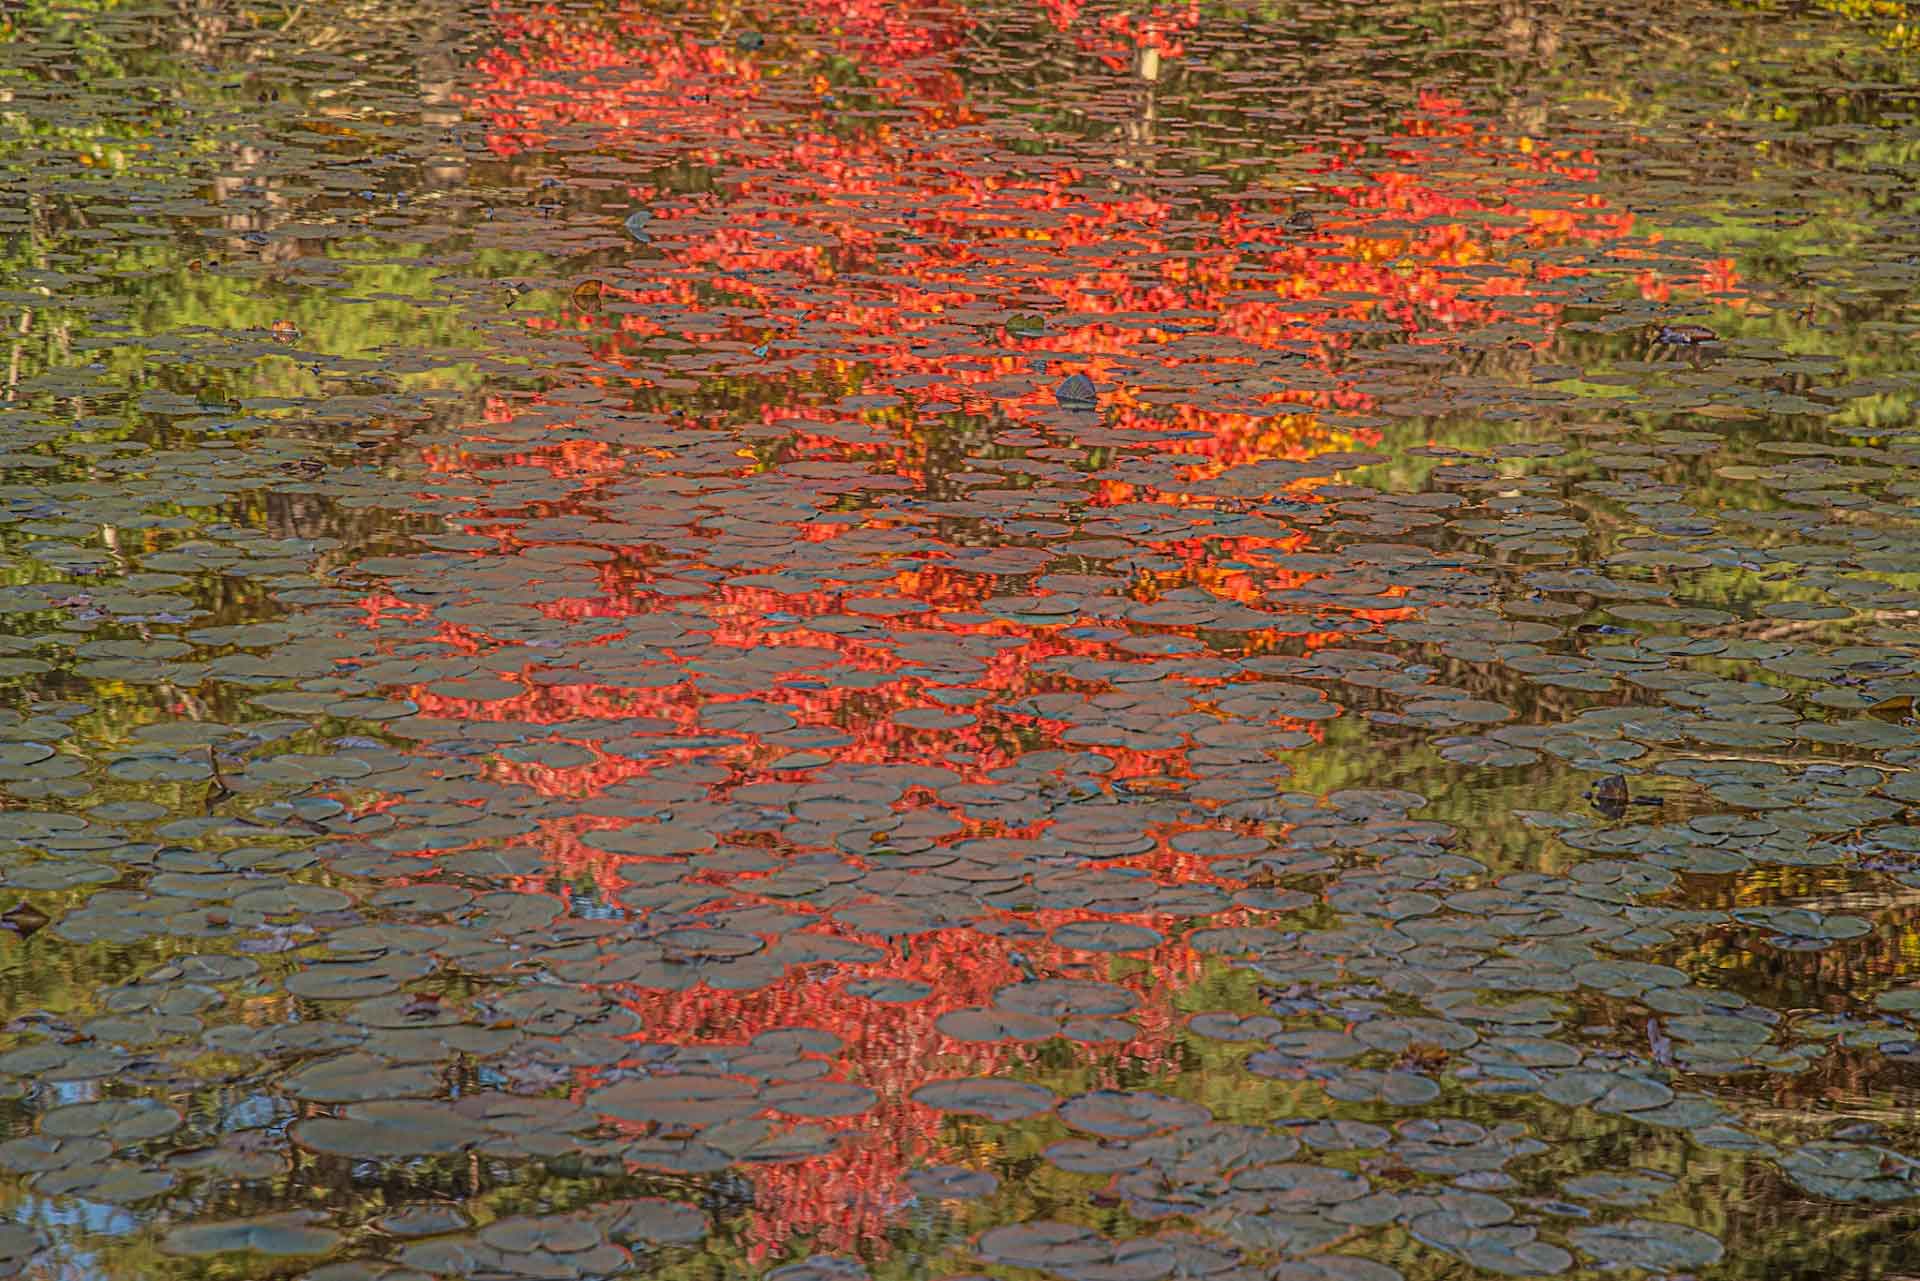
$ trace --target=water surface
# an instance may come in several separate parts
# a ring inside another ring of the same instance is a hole
[[[1920,509],[1917,29],[1903,4],[1385,3],[1362,5],[962,3],[219,5],[26,1],[0,18],[0,789],[0,1271],[43,1279],[669,1278],[1344,1281],[1510,1276],[1835,1279],[1915,1270],[1920,1066]]]

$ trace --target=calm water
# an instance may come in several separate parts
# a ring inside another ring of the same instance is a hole
[[[1839,1280],[1920,1273],[1920,419],[1920,19],[1900,3],[1121,5],[1055,0],[788,0],[762,5],[18,2],[0,20],[0,1273],[54,1279],[879,1279],[1381,1281],[1551,1275]]]

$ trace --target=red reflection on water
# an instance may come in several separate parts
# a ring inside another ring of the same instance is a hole
[[[429,717],[542,724],[640,717],[689,735],[712,707],[763,696],[831,738],[821,761],[936,767],[981,784],[1037,746],[1081,748],[1112,759],[1105,786],[1191,775],[1183,745],[1131,745],[1124,736],[1011,707],[1026,696],[1099,688],[1055,670],[1065,658],[1130,661],[1121,634],[1199,639],[1202,626],[1120,624],[1110,633],[992,614],[1004,577],[963,571],[947,521],[884,501],[949,486],[966,459],[945,456],[954,434],[999,432],[1015,455],[1068,468],[1032,472],[1070,533],[1099,537],[1108,515],[1154,506],[1185,521],[1181,533],[1141,541],[1161,560],[1122,588],[1142,603],[1180,591],[1265,615],[1243,645],[1308,650],[1343,639],[1329,606],[1310,614],[1272,607],[1272,593],[1314,581],[1276,562],[1312,539],[1278,514],[1261,534],[1209,536],[1201,522],[1261,511],[1269,494],[1237,502],[1186,492],[1248,465],[1377,443],[1376,432],[1341,421],[1379,408],[1345,364],[1365,323],[1419,345],[1497,321],[1519,326],[1518,344],[1551,343],[1561,307],[1539,287],[1594,268],[1543,261],[1540,249],[1606,245],[1620,259],[1644,250],[1630,214],[1560,187],[1593,176],[1592,156],[1498,138],[1458,103],[1423,95],[1379,160],[1358,143],[1313,155],[1317,197],[1341,207],[1304,227],[1286,195],[1248,193],[1206,200],[1105,189],[1078,157],[1009,163],[946,56],[969,27],[959,7],[807,3],[792,9],[761,51],[691,37],[644,9],[589,20],[550,8],[497,14],[497,44],[481,61],[493,148],[504,157],[587,138],[604,153],[703,166],[723,176],[725,193],[675,196],[635,185],[629,195],[654,209],[644,254],[532,330],[579,338],[586,361],[539,401],[501,401],[466,433],[471,445],[500,440],[531,409],[579,438],[503,453],[442,449],[429,465],[477,481],[470,530],[497,537],[499,556],[526,552],[524,498],[491,499],[489,472],[538,468],[557,483],[541,514],[594,512],[636,476],[673,477],[680,459],[655,447],[632,448],[579,392],[591,386],[638,393],[656,430],[679,395],[686,428],[733,431],[739,443],[719,480],[781,475],[814,518],[776,517],[797,543],[856,543],[845,562],[887,573],[796,591],[693,577],[646,542],[607,546],[594,591],[541,605],[556,620],[635,619],[672,608],[719,651],[744,655],[792,646],[806,661],[748,695],[704,692],[667,644],[650,681],[547,680],[538,651],[445,623],[436,638],[525,689],[484,703],[420,687],[406,691]],[[656,1042],[737,1043],[771,1027],[815,1026],[842,1038],[847,1075],[879,1091],[874,1111],[827,1125],[842,1136],[830,1155],[751,1168],[756,1258],[805,1236],[819,1249],[877,1248],[914,1164],[955,1158],[939,1116],[908,1098],[930,1076],[1012,1072],[1037,1050],[958,1042],[935,1027],[941,1013],[985,1004],[1028,963],[1051,975],[1107,974],[1079,953],[975,930],[941,929],[902,940],[853,928],[818,908],[755,894],[760,873],[702,878],[723,893],[704,913],[772,900],[813,920],[803,928],[882,947],[883,963],[801,965],[759,991],[618,989]],[[809,776],[781,745],[747,741],[639,759],[604,753],[579,768],[496,762],[497,775],[555,797],[599,796],[683,758],[721,766],[715,798]],[[1197,954],[1175,941],[1144,953],[1132,1036],[1083,1050],[1096,1084],[1171,1072],[1179,996],[1202,972]],[[1178,59],[1195,9],[1089,15],[1053,0],[1047,17],[1107,66],[1132,73],[1143,50]],[[617,903],[633,858],[585,842],[626,820],[588,815],[545,821],[538,839],[557,870]],[[1002,643],[954,678],[911,677],[873,688],[849,677],[909,668],[891,634],[899,628]],[[1091,440],[1188,455],[1173,485],[1104,474],[1078,448]],[[1163,826],[1148,851],[1112,861],[1175,885],[1240,887],[1199,856],[1175,851]],[[854,59],[887,118],[850,120],[825,100],[825,55]],[[959,837],[1023,839],[1050,826],[973,817],[916,787],[895,808],[951,817]],[[1038,906],[1014,915],[1041,932],[1075,920],[1130,920],[1172,935],[1179,919]],[[1103,385],[1099,418],[1063,419],[1051,388],[1075,370]],[[875,637],[825,627],[874,597],[909,602]],[[880,1007],[847,984],[877,974],[926,984],[924,1000]],[[976,546],[1046,548],[981,500]],[[831,847],[766,831],[735,841],[782,859]],[[1339,611],[1363,624],[1401,616],[1395,588]],[[427,615],[391,597],[368,597],[367,625]],[[660,531],[696,541],[714,513],[694,507]],[[1502,162],[1503,182],[1455,173],[1460,157]],[[1185,681],[1179,696],[1203,706],[1227,676]],[[1074,318],[1071,326],[1008,325],[1009,311]],[[1303,472],[1282,489],[1311,506],[1318,478]],[[1273,724],[1313,742],[1321,721]],[[893,555],[879,535],[932,544]]]

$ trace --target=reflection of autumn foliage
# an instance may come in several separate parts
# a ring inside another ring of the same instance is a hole
[[[772,60],[776,71],[795,76],[815,73],[827,52],[857,59],[886,88],[921,101],[950,102],[959,89],[952,75],[896,71],[954,47],[969,23],[964,12],[949,3],[917,4],[907,11],[879,0],[809,0],[797,7],[800,29],[779,36],[797,48],[762,54],[725,39],[703,39],[658,10],[628,5],[609,13],[571,14],[554,4],[527,9],[495,8],[495,45],[477,60],[486,85],[471,97],[471,106],[491,120],[490,146],[504,156],[542,147],[574,125],[590,126],[603,144],[637,140],[647,145],[715,146],[714,132],[737,143],[756,129],[738,108],[756,104],[767,95],[763,70]]]
[[[963,1044],[939,1032],[934,1023],[942,1012],[991,1004],[995,990],[1021,977],[1008,957],[1013,944],[969,931],[941,931],[892,948],[883,970],[887,977],[925,983],[930,995],[916,1002],[879,1007],[846,991],[846,976],[801,974],[762,992],[635,993],[627,1002],[646,1021],[648,1040],[679,1044],[738,1042],[742,1032],[798,1026],[828,1029],[847,1043],[842,1057],[858,1066],[854,1079],[879,1091],[880,1101],[871,1113],[835,1125],[840,1142],[826,1157],[755,1170],[757,1255],[778,1251],[794,1234],[813,1234],[826,1247],[841,1250],[882,1240],[888,1217],[907,1196],[901,1177],[912,1167],[957,1157],[942,1137],[939,1116],[906,1097],[913,1088],[935,1075],[1011,1075],[1036,1052],[1028,1046]],[[1168,1070],[1176,1016],[1167,996],[1198,978],[1198,967],[1190,950],[1167,945],[1145,956],[1159,991],[1133,1016],[1140,1031],[1129,1043],[1099,1047],[1148,1072]],[[1103,919],[1084,912],[1047,912],[1027,918],[1042,929],[1072,920]],[[1044,964],[1049,948],[1035,952]]]
[[[1039,0],[1042,11],[1057,30],[1073,32],[1077,48],[1096,57],[1115,72],[1129,68],[1135,50],[1154,49],[1165,57],[1180,57],[1186,52],[1179,35],[1194,30],[1202,19],[1196,2],[1175,9],[1156,5],[1144,16],[1120,8],[1089,19],[1085,12],[1088,7],[1082,0]]]
[[[735,1043],[765,1029],[802,1025],[829,1030],[848,1044],[843,1057],[881,1098],[873,1112],[833,1126],[840,1141],[832,1153],[793,1164],[751,1166],[755,1194],[754,1246],[760,1256],[777,1250],[795,1234],[839,1250],[878,1241],[913,1165],[954,1157],[941,1142],[938,1116],[907,1098],[938,1062],[947,1075],[996,1074],[1032,1057],[1025,1047],[967,1045],[945,1036],[933,1025],[942,1012],[990,1004],[995,990],[1020,978],[1012,954],[1022,947],[1041,964],[1064,969],[1083,957],[970,930],[943,930],[902,941],[852,930],[821,915],[819,930],[881,947],[887,959],[877,966],[803,966],[770,988],[746,993],[705,988],[671,993],[623,986],[618,995],[643,1018],[647,1040],[668,1043]],[[837,761],[952,764],[963,780],[982,783],[1022,752],[1019,742],[966,727],[932,733],[902,726],[887,712],[932,705],[925,682],[907,682],[876,709],[872,692],[833,687],[768,691],[807,725],[839,727],[854,740],[832,752]],[[427,716],[538,725],[645,717],[693,734],[701,706],[713,706],[686,683],[650,689],[530,684],[522,696],[480,704],[418,688],[407,691]],[[841,664],[861,670],[888,670],[901,664],[886,648],[823,633],[777,634],[767,624],[774,613],[829,614],[840,602],[742,589],[708,603],[715,640],[741,653],[785,641],[832,646]],[[1172,995],[1198,976],[1197,957],[1170,944],[1146,956],[1155,981],[1135,1019],[1139,1030],[1130,1042],[1097,1047],[1149,1072],[1168,1067],[1174,1023]],[[1049,629],[994,622],[970,630],[1025,637],[1028,645],[995,658],[966,682],[1006,700],[1037,686],[1032,669],[1038,657],[1112,655],[1108,645],[1071,639]],[[538,840],[557,871],[573,880],[591,879],[610,902],[628,887],[619,870],[635,860],[591,847],[582,838],[619,820],[586,818],[546,821]],[[602,754],[590,765],[565,770],[501,763],[497,775],[553,796],[596,796],[650,773],[653,763]],[[732,769],[728,789],[784,781],[769,761],[781,752],[752,742],[699,756]],[[1219,883],[1204,859],[1162,846],[1121,863],[1175,884]],[[911,1004],[881,1007],[847,990],[847,982],[866,973],[928,984],[928,996]],[[1103,748],[1117,779],[1151,777],[1179,767],[1179,753]],[[1042,932],[1072,920],[1129,920],[1170,931],[1176,921],[1045,909],[1021,914],[1024,923]],[[644,584],[641,591],[549,610],[614,617],[646,611]],[[947,575],[943,586],[912,583],[949,606],[979,603],[979,580]],[[451,648],[484,656],[492,645],[460,628],[442,627],[438,638]],[[750,876],[731,878],[718,909],[756,901]],[[974,821],[964,824],[968,835],[1028,837],[1041,830]],[[372,621],[398,611],[390,598],[365,601]],[[918,791],[907,800],[921,810],[935,808],[934,795]],[[801,852],[783,842],[770,852]]]
[[[1236,468],[1367,442],[1326,420],[1376,406],[1344,366],[1369,329],[1417,344],[1499,320],[1520,327],[1525,346],[1550,340],[1559,310],[1536,287],[1592,268],[1579,253],[1549,263],[1540,250],[1629,246],[1632,215],[1551,190],[1592,174],[1593,157],[1498,139],[1454,102],[1424,96],[1381,154],[1326,149],[1314,158],[1322,215],[1310,222],[1268,196],[1193,203],[1114,184],[1060,159],[1011,167],[938,56],[967,38],[959,7],[806,0],[765,44],[694,38],[651,9],[583,19],[552,8],[497,16],[497,45],[480,60],[493,149],[506,156],[579,133],[662,166],[687,159],[725,176],[724,195],[628,194],[652,210],[643,256],[529,325],[584,340],[601,386],[673,395],[737,378],[762,400],[729,402],[763,444],[738,450],[737,476],[812,465],[873,473],[873,488],[927,493],[945,480],[954,433],[988,423],[1040,448],[1096,434],[1179,451],[1188,493],[1071,471],[1084,526],[1121,504],[1159,504],[1183,531],[1143,542],[1158,566],[1120,588],[1135,603],[1180,587],[1243,611],[1309,579],[1273,565],[1307,540],[1278,520],[1263,535],[1208,536],[1210,520],[1237,513],[1207,487]],[[1097,681],[1059,674],[1066,659],[1125,660],[1112,638],[995,610],[996,577],[959,572],[942,549],[895,557],[859,550],[847,562],[888,571],[843,587],[691,581],[642,546],[608,549],[592,589],[539,605],[551,619],[620,620],[673,606],[709,646],[737,655],[805,645],[820,657],[754,691],[831,744],[822,761],[939,767],[965,783],[988,783],[1036,746],[1074,745],[1062,722],[1017,706],[1036,694],[1113,695]],[[655,1041],[736,1043],[771,1027],[816,1026],[843,1039],[849,1074],[881,1096],[873,1113],[829,1124],[842,1140],[830,1155],[752,1169],[758,1252],[807,1235],[829,1248],[877,1247],[911,1164],[944,1156],[938,1117],[908,1099],[936,1064],[951,1075],[1012,1070],[1033,1052],[1016,1044],[963,1045],[935,1026],[941,1013],[983,1004],[1020,973],[1011,938],[945,927],[904,940],[858,931],[805,903],[779,901],[821,931],[883,948],[882,965],[803,965],[759,991],[622,989]],[[702,715],[741,696],[706,694],[667,644],[654,681],[577,679],[470,627],[440,624],[435,640],[523,689],[484,703],[425,686],[407,691],[427,716],[544,726],[644,718],[670,736],[703,733]],[[542,514],[593,512],[633,477],[673,474],[673,457],[596,437],[589,415],[558,394],[540,408],[577,438],[510,452],[438,450],[428,465],[472,480],[480,497],[468,527],[522,551],[518,499],[487,500],[489,469],[538,470],[563,483]],[[1117,71],[1142,49],[1176,59],[1198,10],[1086,13],[1072,0],[1044,0],[1053,28]],[[1194,953],[1171,943],[1145,956],[1153,977],[1130,1041],[1088,1051],[1152,1069],[1168,1066],[1175,994],[1198,974]],[[577,767],[498,762],[499,776],[553,797],[600,798],[687,753],[618,756],[587,740],[595,759]],[[544,822],[539,840],[556,869],[618,902],[631,859],[586,839],[627,820],[588,814]],[[693,755],[728,772],[715,797],[801,778],[785,745],[750,735]],[[984,644],[961,675],[905,675],[894,627]],[[1115,782],[1188,776],[1183,748],[1099,745]],[[986,821],[917,787],[895,807],[946,816],[967,837],[1034,837],[1049,824]],[[886,119],[852,124],[829,101],[828,54],[857,64]],[[1150,852],[1113,862],[1173,884],[1218,884],[1205,859],[1173,851],[1160,831]],[[1068,371],[1086,371],[1103,389],[1100,419],[1062,424],[1050,389]],[[847,523],[785,520],[795,539],[829,543],[855,529],[913,531],[898,513],[870,507]],[[1306,617],[1270,611],[1247,645],[1321,644]],[[924,1000],[883,1008],[847,986],[872,974],[926,984]],[[882,638],[822,625],[860,611],[860,597],[888,599]],[[703,878],[725,895],[703,911],[766,902],[749,874]],[[501,402],[467,436],[494,444],[525,408]],[[1500,183],[1430,163],[1438,154],[1500,160]],[[369,625],[425,614],[377,594],[364,601]],[[779,860],[822,847],[765,833],[744,839]],[[1391,617],[1398,588],[1345,607],[1357,618]],[[1096,914],[1036,907],[1020,921],[1041,930]],[[1058,974],[1085,959],[1028,941],[1020,946]],[[1176,696],[1201,701],[1227,677],[1193,677]],[[954,707],[937,696],[957,686],[978,697]],[[1154,634],[1193,640],[1194,627],[1162,627]],[[701,537],[698,509],[681,526]]]
[[[858,134],[828,129],[830,112],[817,110],[778,130],[757,125],[751,111],[775,87],[756,69],[672,120],[650,118],[649,142],[705,149],[730,172],[730,194],[676,202],[650,225],[674,269],[619,283],[620,316],[577,316],[568,323],[597,338],[596,353],[666,386],[686,373],[756,373],[769,360],[809,363],[850,390],[991,407],[1017,418],[1048,403],[1050,382],[1025,371],[1032,357],[1116,383],[1105,403],[1117,428],[1198,431],[1215,469],[1297,448],[1316,437],[1312,409],[1365,407],[1368,399],[1347,386],[1239,388],[1221,379],[1238,371],[1259,379],[1258,354],[1299,347],[1320,355],[1352,346],[1352,336],[1329,321],[1387,320],[1412,335],[1504,318],[1546,329],[1553,305],[1524,302],[1531,285],[1586,269],[1539,263],[1514,251],[1622,238],[1632,218],[1585,196],[1570,203],[1545,194],[1550,181],[1590,177],[1591,157],[1527,146],[1500,159],[1538,178],[1442,186],[1422,170],[1425,140],[1445,137],[1474,155],[1500,155],[1503,144],[1468,120],[1458,104],[1427,95],[1403,126],[1409,149],[1388,152],[1398,168],[1358,167],[1360,147],[1321,156],[1324,193],[1348,201],[1352,212],[1304,234],[1289,229],[1278,209],[1226,204],[1180,236],[1169,230],[1190,211],[1160,196],[1085,199],[1086,174],[1052,161],[1015,175],[984,163],[996,144],[985,127],[912,116]],[[1067,311],[1076,327],[997,341],[1000,352],[958,360],[943,342],[955,326],[991,326],[978,299],[1020,299]],[[665,315],[705,309],[717,287],[733,305],[734,320],[685,335],[706,354],[685,360],[641,356]],[[628,84],[652,113],[654,49],[635,41]],[[1205,313],[1214,342],[1166,346],[1182,327],[1145,318]],[[505,90],[494,99],[505,139],[536,106]],[[541,31],[515,31],[528,58]],[[1125,13],[1102,22],[1131,32]],[[557,30],[548,61],[563,60]],[[1649,278],[1649,293],[1672,287]]]
[[[705,97],[750,99],[757,76],[753,60],[725,45],[699,42],[690,33],[670,34],[653,18],[627,14],[610,27],[606,20],[564,16],[556,5],[530,11],[495,10],[498,43],[477,61],[488,87],[472,103],[495,120],[489,144],[507,156],[547,143],[556,132],[581,123],[602,130],[645,132],[663,123],[668,113],[647,109],[646,99],[684,92],[691,98],[696,85]],[[647,42],[648,57],[637,60],[631,54],[633,42]]]

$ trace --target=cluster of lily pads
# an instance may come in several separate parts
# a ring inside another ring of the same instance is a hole
[[[1908,1084],[1920,1047],[1909,891],[1920,886],[1918,433],[1871,407],[1914,383],[1879,345],[1913,324],[1877,319],[1845,360],[1762,324],[1764,287],[1706,289],[1714,257],[1634,230],[1605,164],[1452,101],[1417,103],[1372,75],[1338,88],[1339,161],[1258,189],[1243,154],[1188,154],[1145,169],[1086,130],[1119,111],[1146,148],[1156,119],[1220,139],[1313,76],[1240,60],[1256,24],[1200,24],[1181,78],[1141,84],[1096,59],[1036,86],[1030,5],[980,25],[916,15],[918,69],[855,86],[902,105],[810,116],[839,26],[803,5],[760,30],[631,43],[691,59],[659,78],[618,70],[624,18],[499,12],[487,68],[524,70],[540,40],[578,33],[607,75],[561,66],[528,100],[584,103],[548,147],[524,142],[526,102],[423,106],[401,49],[440,47],[438,28],[343,56],[292,11],[211,89],[99,63],[151,43],[133,11],[6,48],[6,184],[29,193],[7,329],[18,339],[0,417],[0,1102],[0,1275],[296,1276],[308,1281],[1047,1275],[1070,1281],[1385,1281],[1434,1275],[1711,1274],[1765,1200],[1898,1228],[1920,1188]],[[1822,258],[1840,312],[1896,315],[1915,268],[1868,234]],[[1451,82],[1461,75],[1420,24],[1394,21],[1366,38]],[[1550,56],[1511,14],[1461,55],[1475,68]],[[833,170],[861,211],[792,182],[850,129]],[[1760,153],[1822,174],[1783,106]],[[289,307],[302,319],[195,309],[214,285]],[[1696,193],[1632,181],[1685,226]],[[1586,123],[1636,157],[1653,124]],[[1860,117],[1817,136],[1866,146],[1891,126]],[[715,98],[748,105],[703,134],[682,121]],[[225,18],[181,39],[218,61]],[[1318,51],[1323,14],[1274,28]],[[1677,319],[1670,279],[1720,328]],[[1665,15],[1732,39],[1726,14]]]

